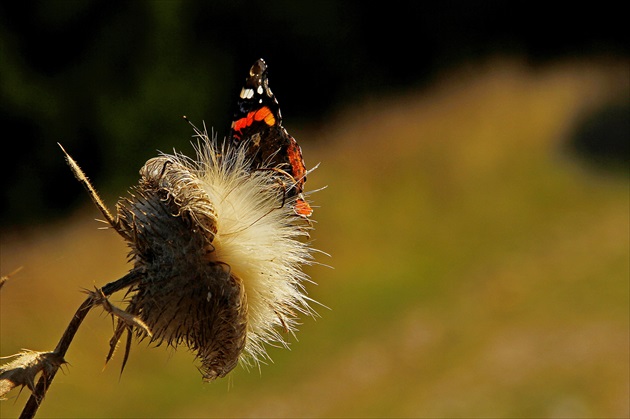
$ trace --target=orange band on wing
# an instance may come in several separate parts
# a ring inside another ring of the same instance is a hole
[[[247,115],[247,116],[233,122],[233,130],[238,132],[250,125],[253,121],[254,120],[250,117],[251,113]]]
[[[294,209],[295,213],[303,217],[309,217],[312,215],[313,211],[309,204],[307,202],[300,198],[298,198],[295,204]]]
[[[256,121],[264,121],[267,125],[272,126],[277,122],[272,112],[269,108],[266,106],[255,111],[250,112],[244,117],[233,122],[233,131],[239,131],[250,126]]]
[[[299,188],[299,192],[301,192],[301,188],[305,181],[306,171],[303,160],[301,151],[294,139],[287,149],[287,153],[291,167],[292,171],[292,175],[295,179]]]
[[[256,111],[255,112],[254,119],[257,121],[265,120],[264,121],[267,125],[272,126],[274,125],[276,121],[274,116],[270,109],[266,106]]]

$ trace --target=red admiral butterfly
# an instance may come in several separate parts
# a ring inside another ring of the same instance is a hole
[[[285,174],[292,180],[292,185],[286,190],[286,198],[297,197],[293,210],[302,217],[308,217],[312,214],[312,210],[302,194],[307,172],[303,159],[301,149],[295,140],[282,125],[282,118],[278,102],[269,87],[267,65],[263,59],[258,59],[250,70],[244,86],[241,91],[231,127],[229,138],[234,147],[243,146],[248,147],[248,157],[252,159],[252,167],[275,167]]]

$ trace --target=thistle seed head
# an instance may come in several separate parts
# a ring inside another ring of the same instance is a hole
[[[221,147],[205,133],[199,133],[197,160],[193,160],[179,154],[159,156],[148,161],[140,171],[141,179],[129,196],[118,203],[116,228],[128,242],[133,268],[143,272],[142,279],[130,289],[130,302],[126,311],[142,320],[152,332],[152,336],[142,335],[158,345],[164,342],[175,347],[186,345],[199,358],[204,379],[209,380],[224,376],[236,366],[239,360],[258,362],[266,357],[265,344],[287,345],[279,330],[296,331],[298,313],[312,314],[304,287],[308,278],[302,271],[302,266],[312,261],[312,250],[304,240],[311,226],[305,219],[296,215],[293,208],[297,197],[287,198],[287,186],[291,181],[282,170],[271,166],[252,169],[243,147]],[[116,336],[129,326],[121,321]]]

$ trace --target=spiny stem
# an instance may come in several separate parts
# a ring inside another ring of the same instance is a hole
[[[91,296],[84,301],[76,312],[56,347],[54,351],[62,360],[65,355],[76,333],[82,322],[90,310],[95,305],[94,298]],[[26,404],[20,416],[21,419],[29,419],[34,417],[42,401],[58,370],[58,366],[51,371],[47,373],[43,371],[35,389]],[[128,287],[138,282],[143,274],[137,270],[132,270],[128,274],[121,278],[102,287],[101,291],[105,296],[109,296],[115,292]]]

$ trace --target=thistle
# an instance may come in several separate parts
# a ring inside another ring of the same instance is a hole
[[[149,160],[140,171],[140,180],[129,196],[118,201],[116,217],[110,214],[75,161],[66,152],[66,158],[75,175],[87,188],[94,201],[110,224],[127,242],[136,279],[128,288],[129,303],[123,315],[117,314],[118,320],[107,357],[110,360],[123,334],[128,334],[122,368],[127,361],[133,332],[157,345],[164,343],[174,347],[185,345],[199,358],[204,379],[209,381],[227,375],[240,361],[257,363],[267,357],[265,345],[287,345],[280,331],[295,333],[298,313],[313,314],[304,287],[307,277],[300,268],[312,262],[312,250],[304,240],[313,225],[293,210],[297,197],[286,199],[286,173],[277,167],[252,168],[244,147],[220,146],[204,132],[198,131],[197,159],[190,159],[180,154],[163,155]]]
[[[129,198],[122,199],[117,205],[118,215],[112,226],[127,240],[135,271],[142,272],[141,279],[129,290],[130,302],[126,312],[142,320],[152,332],[151,341],[157,344],[164,342],[175,347],[184,344],[194,352],[201,361],[201,370],[205,380],[224,376],[234,368],[239,360],[258,362],[266,357],[265,344],[286,344],[279,330],[295,332],[297,313],[312,314],[303,285],[307,278],[300,268],[312,261],[312,250],[301,238],[307,237],[311,225],[292,210],[296,198],[286,200],[285,186],[278,179],[286,177],[275,167],[264,167],[253,170],[242,148],[221,147],[205,133],[197,133],[201,137],[195,161],[180,155],[164,155],[149,160],[140,171],[141,179]],[[131,329],[129,322],[119,319],[111,345],[109,359],[122,333]],[[143,330],[136,328],[140,336],[147,336]]]

